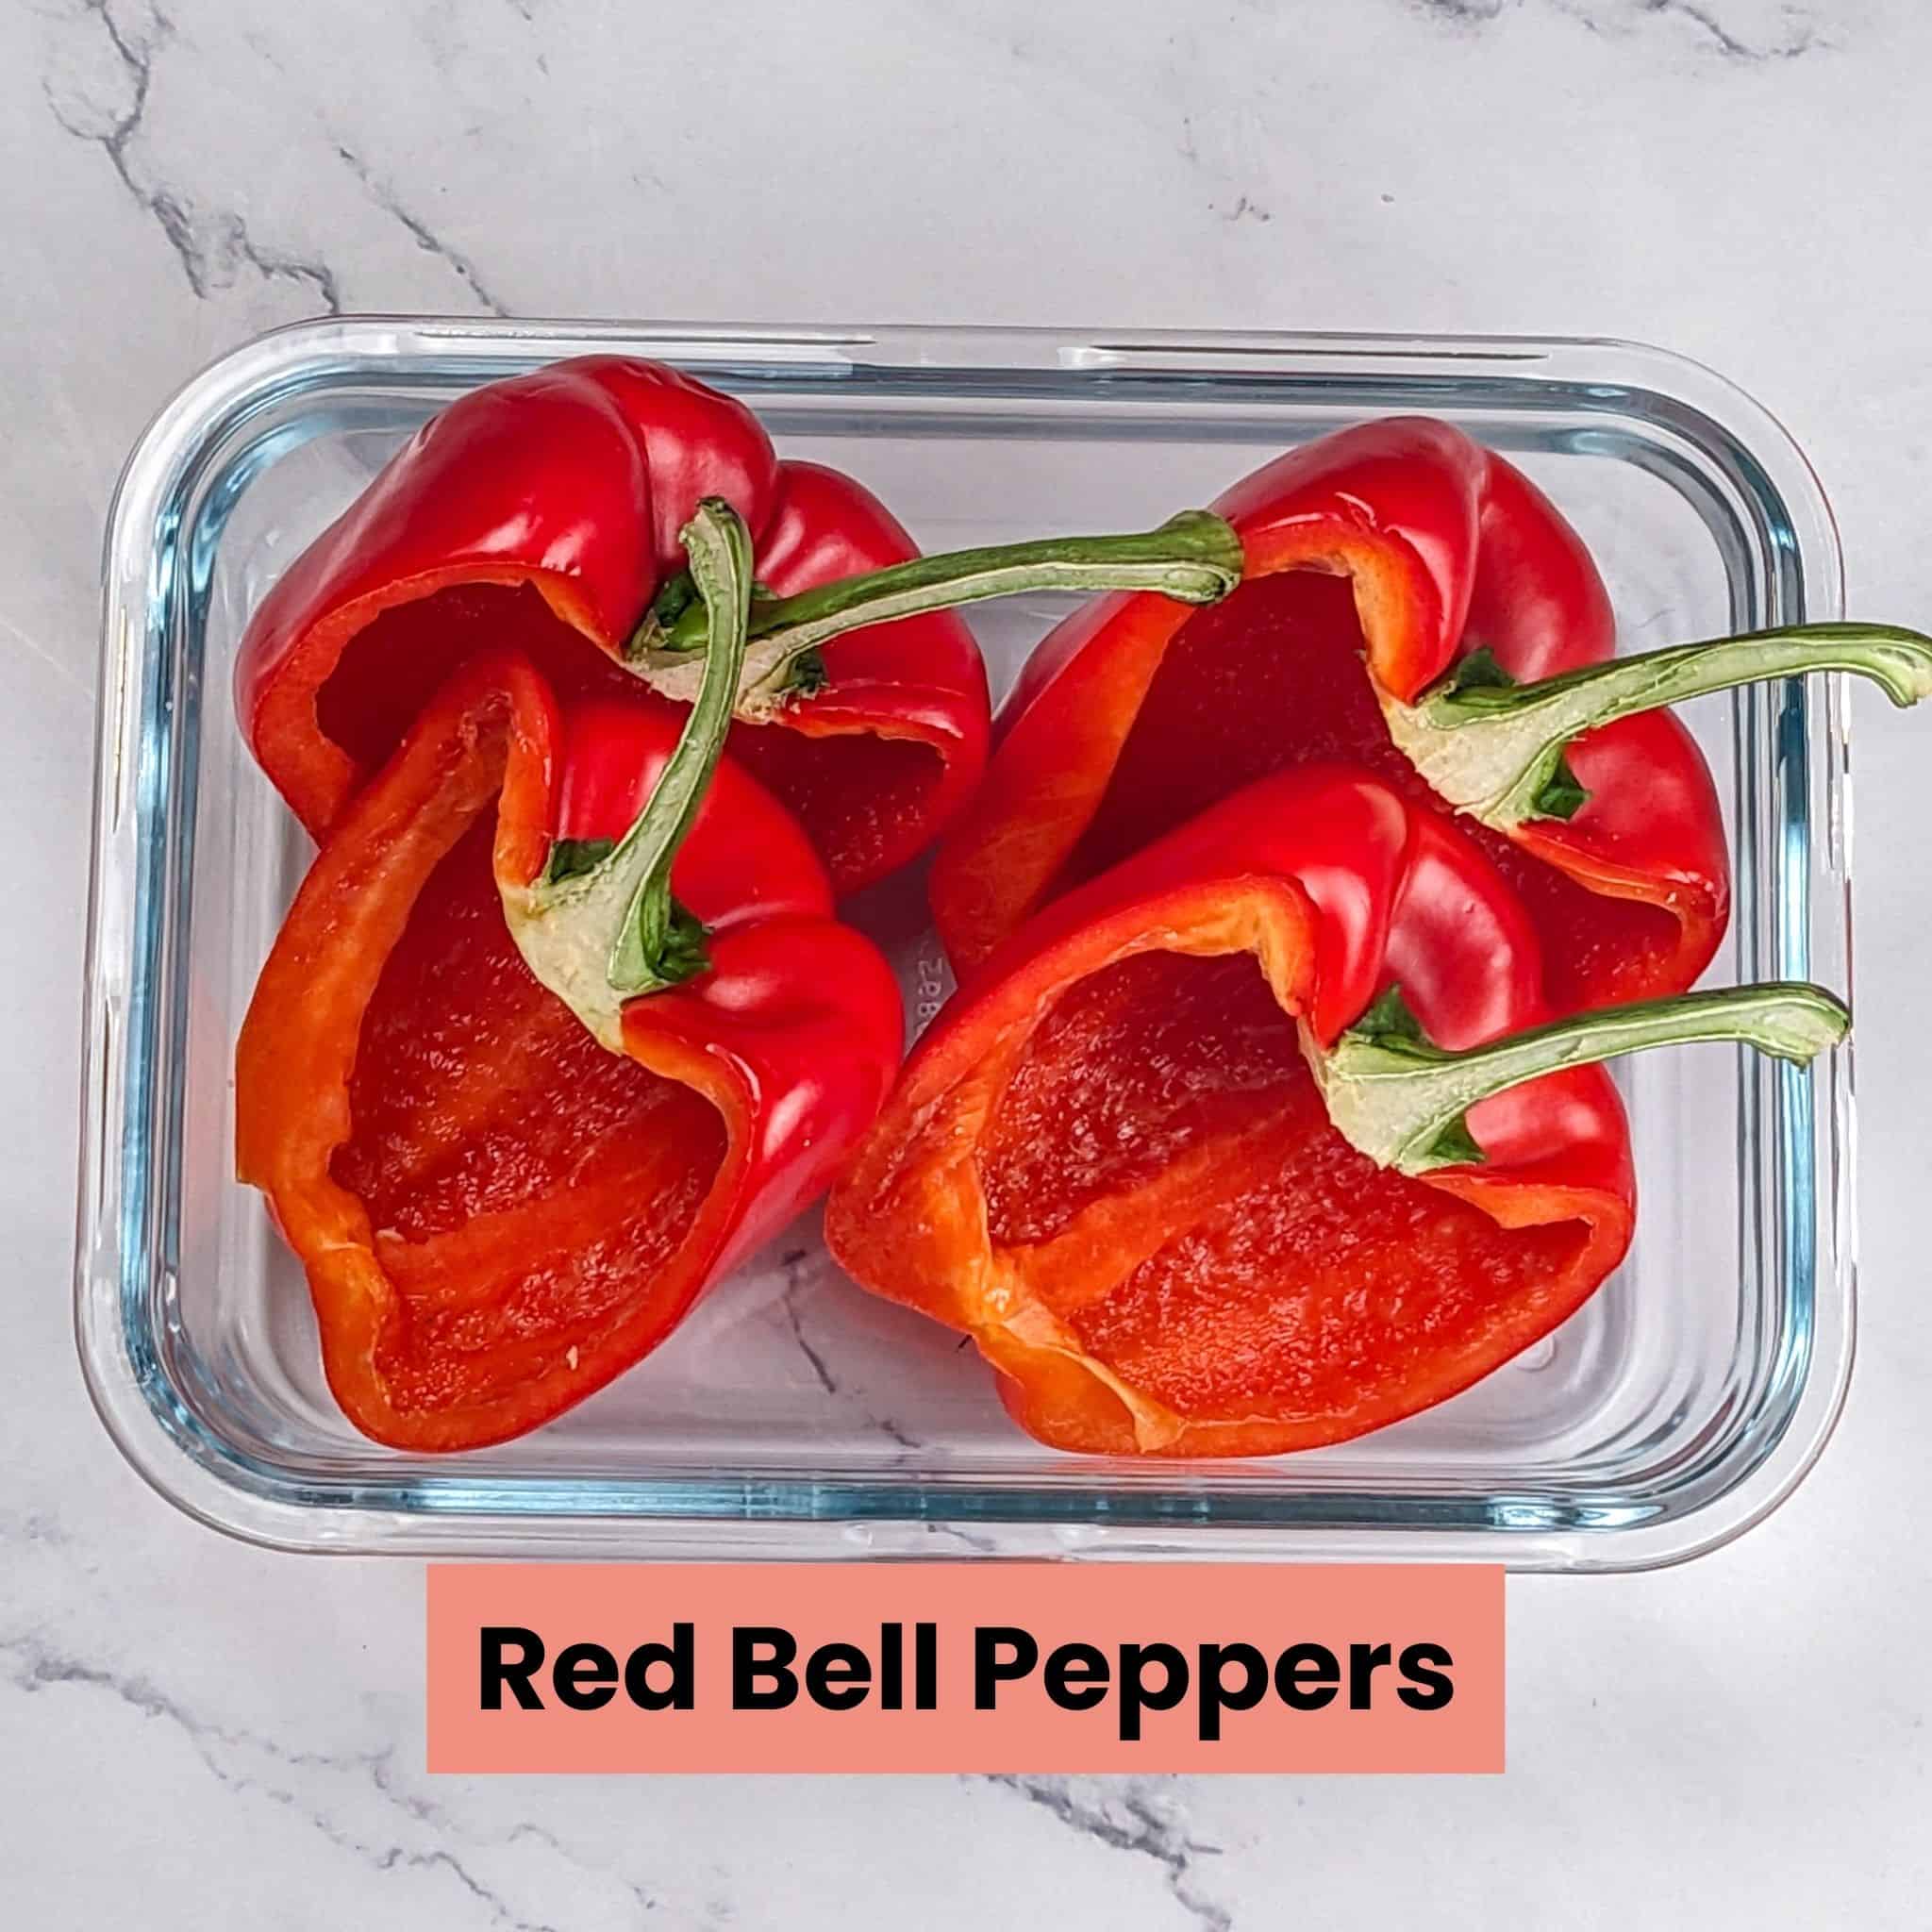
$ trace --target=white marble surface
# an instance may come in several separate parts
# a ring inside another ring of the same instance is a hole
[[[10,1924],[452,1928],[1000,1926],[1046,1913],[1074,1928],[1545,1924],[1923,1926],[1932,1888],[1927,1381],[1932,1362],[1924,1214],[1932,1073],[1920,978],[1932,941],[1923,794],[1929,726],[1857,698],[1864,1331],[1849,1413],[1819,1470],[1778,1516],[1726,1551],[1664,1574],[1513,1585],[1511,1772],[1502,1780],[432,1780],[421,1771],[421,1574],[412,1564],[289,1559],[222,1541],[160,1505],[122,1465],[87,1407],[70,1346],[67,1277],[99,527],[119,461],[150,411],[189,371],[257,328],[329,307],[800,321],[878,319],[1594,332],[1653,339],[1713,362],[1772,404],[1811,452],[1841,513],[1855,610],[1923,625],[1932,417],[1924,198],[1932,174],[1932,10],[1913,0],[1249,0],[1238,6],[1116,0],[564,5],[561,0],[19,0],[0,12],[0,799],[13,867],[0,940],[0,1208],[13,1244],[0,1356],[0,1861]]]

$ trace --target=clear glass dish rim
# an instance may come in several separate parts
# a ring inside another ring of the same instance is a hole
[[[136,955],[127,1029],[114,1035],[105,994],[117,955],[108,837],[129,814],[129,728],[141,724],[140,664],[157,620],[125,593],[135,583],[164,598],[155,569],[171,496],[209,438],[282,384],[359,375],[373,379],[405,354],[479,379],[596,347],[722,361],[734,349],[758,364],[1007,375],[1029,391],[1047,375],[1106,369],[1154,355],[1183,372],[1253,359],[1255,381],[1287,381],[1267,359],[1330,360],[1355,374],[1382,363],[1414,379],[1428,363],[1444,397],[1469,401],[1480,369],[1538,378],[1670,423],[1706,456],[1726,449],[1736,480],[1781,529],[1799,615],[1836,617],[1842,607],[1842,559],[1828,501],[1804,453],[1775,418],[1724,376],[1674,351],[1611,338],[928,325],[767,327],[708,324],[364,315],[290,325],[247,341],[187,382],[137,441],[107,519],[75,1286],[76,1341],[89,1392],[107,1429],[137,1473],[175,1506],[214,1528],[270,1548],[378,1554],[800,1557],[965,1555],[1499,1561],[1517,1569],[1609,1574],[1679,1562],[1726,1543],[1778,1507],[1818,1458],[1840,1411],[1853,1360],[1856,1307],[1852,1070],[1846,1058],[1824,1115],[1831,1162],[1832,1268],[1812,1271],[1806,1370],[1781,1427],[1740,1478],[1680,1515],[1590,1529],[1397,1518],[1334,1524],[1251,1509],[1238,1521],[1218,1520],[1200,1496],[1145,1494],[1124,1510],[1087,1481],[970,1490],[924,1478],[901,1485],[839,1478],[768,1485],[761,1507],[747,1507],[745,1480],[560,1478],[541,1490],[595,1496],[597,1507],[548,1511],[483,1474],[444,1487],[408,1479],[322,1491],[284,1476],[263,1481],[180,1403],[144,1334],[122,1241],[114,1272],[96,1265],[105,1193],[123,1158],[113,1129],[133,1118],[125,1087],[154,959]],[[1849,819],[1848,736],[1841,679],[1821,679],[1826,806],[1836,836]],[[1849,863],[1834,948],[1850,973]],[[1809,773],[1796,814],[1810,849]],[[1802,945],[1818,914],[1806,875]],[[141,824],[160,807],[145,796],[135,807]]]

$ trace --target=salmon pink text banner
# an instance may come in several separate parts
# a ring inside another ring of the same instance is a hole
[[[645,1565],[432,1565],[428,1574],[428,1767],[433,1772],[1501,1772],[1504,1755],[1504,1575],[1495,1568],[1413,1566],[959,1564],[649,1566]]]

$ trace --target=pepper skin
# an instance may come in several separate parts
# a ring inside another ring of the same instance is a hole
[[[1411,1414],[1464,1389],[1566,1320],[1624,1257],[1632,1230],[1636,1191],[1624,1113],[1600,1066],[1568,1068],[1478,1102],[1467,1120],[1487,1158],[1414,1176],[1376,1167],[1332,1128],[1296,1032],[1326,1049],[1392,984],[1439,1046],[1472,1047],[1546,1019],[1540,948],[1524,908],[1481,854],[1442,816],[1358,770],[1307,768],[1261,781],[1045,909],[972,975],[923,1040],[826,1208],[827,1243],[855,1280],[968,1333],[1001,1374],[1001,1395],[1024,1428],[1054,1447],[1106,1455],[1252,1456],[1341,1441]]]
[[[942,847],[931,880],[935,919],[956,964],[970,968],[1038,907],[1256,778],[1304,762],[1341,758],[1365,765],[1413,798],[1435,797],[1390,739],[1377,698],[1411,702],[1481,646],[1520,684],[1611,658],[1616,635],[1608,597],[1580,540],[1526,477],[1444,423],[1402,417],[1346,429],[1277,458],[1235,486],[1215,506],[1241,536],[1247,566],[1241,589],[1201,612],[1141,595],[1103,598],[1072,615],[1041,645],[1004,712],[986,784]],[[1719,805],[1709,773],[1689,733],[1666,711],[1650,711],[1590,731],[1569,746],[1570,768],[1589,796],[1571,818],[1533,817],[1506,833],[1463,822],[1524,900],[1541,936],[1552,1002],[1560,1012],[1687,988],[1714,956],[1728,921],[1729,872]]]
[[[251,618],[235,670],[237,711],[254,756],[310,833],[321,840],[453,669],[477,650],[507,645],[526,654],[562,697],[625,686],[625,649],[661,585],[684,567],[678,532],[706,494],[728,500],[752,530],[758,580],[779,596],[917,556],[907,533],[859,483],[818,465],[779,461],[764,430],[745,406],[662,365],[597,356],[475,390],[430,419],[342,516],[297,558]],[[989,710],[983,666],[970,632],[955,614],[939,610],[844,635],[824,649],[824,688],[787,705],[776,723],[734,726],[730,750],[790,806],[808,829],[841,894],[871,882],[922,852],[971,796],[986,758]]]
[[[501,892],[539,878],[557,841],[618,839],[658,780],[686,714],[640,691],[559,701],[527,658],[502,651],[470,658],[426,706],[383,769],[340,810],[268,959],[237,1048],[238,1171],[261,1191],[309,1276],[329,1384],[353,1424],[378,1441],[419,1452],[472,1448],[521,1434],[586,1398],[664,1340],[705,1288],[819,1194],[888,1091],[901,1047],[897,984],[871,942],[831,919],[831,887],[807,839],[782,805],[728,759],[719,766],[670,875],[678,900],[708,925],[708,966],[691,980],[622,1008],[622,1055],[607,1050],[531,973],[508,934]]]

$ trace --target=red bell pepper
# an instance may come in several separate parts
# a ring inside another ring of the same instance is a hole
[[[891,572],[918,552],[890,513],[853,478],[810,463],[782,461],[745,406],[662,365],[601,356],[570,361],[470,392],[428,422],[339,520],[296,558],[251,618],[236,667],[237,713],[258,762],[312,835],[323,837],[457,664],[483,647],[516,647],[567,698],[641,677],[690,700],[705,639],[677,537],[701,496],[727,500],[755,533],[758,651],[730,749],[799,816],[843,894],[920,853],[966,803],[983,770],[989,725],[984,669],[969,630],[944,607],[1018,588],[1171,584],[1165,563],[1206,545],[1222,566],[1205,591],[1184,570],[1174,594],[1217,594],[1240,574],[1238,547],[1218,522],[1179,541],[1078,540],[968,556],[966,571]],[[794,600],[837,581],[840,596]]]
[[[1041,644],[1007,708],[986,784],[940,853],[932,881],[933,912],[955,962],[971,966],[1037,907],[1258,776],[1307,761],[1344,758],[1471,816],[1476,839],[1524,900],[1539,929],[1558,1010],[1685,989],[1712,958],[1728,920],[1728,864],[1718,799],[1695,742],[1659,705],[1752,679],[1823,668],[1875,675],[1901,703],[1932,690],[1932,658],[1913,632],[1827,625],[1617,661],[1610,602],[1582,541],[1521,473],[1445,424],[1410,417],[1349,428],[1281,457],[1235,486],[1215,506],[1240,535],[1246,562],[1241,589],[1201,613],[1149,597],[1113,596],[1075,612]]]
[[[1024,1427],[1050,1445],[1091,1453],[1244,1457],[1334,1442],[1409,1415],[1463,1389],[1563,1322],[1621,1260],[1632,1234],[1635,1191],[1626,1125],[1602,1058],[1675,1040],[1737,1038],[1801,1061],[1841,1037],[1848,1016],[1827,993],[1802,985],[1696,993],[1549,1023],[1536,932],[1508,885],[1447,818],[1356,768],[1308,767],[1258,782],[1046,908],[997,950],[933,1024],[826,1207],[827,1243],[860,1285],[963,1330],[1000,1373],[1002,1396]]]
[[[827,875],[791,815],[746,773],[719,758],[744,644],[750,548],[707,512],[693,525],[693,572],[712,601],[734,615],[697,705],[687,713],[639,689],[558,701],[525,656],[502,650],[469,658],[427,702],[385,767],[341,808],[281,928],[242,1029],[237,1052],[238,1171],[259,1188],[308,1274],[330,1386],[355,1425],[380,1441],[419,1451],[470,1448],[522,1433],[589,1395],[661,1341],[707,1286],[820,1193],[887,1091],[902,1048],[902,1013],[894,976],[868,940],[834,921]]]

